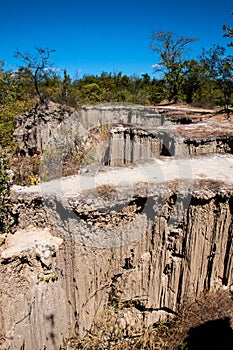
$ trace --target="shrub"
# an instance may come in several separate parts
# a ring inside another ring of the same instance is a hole
[[[10,215],[10,209],[11,205],[10,200],[10,180],[11,175],[10,171],[8,167],[8,160],[3,152],[0,152],[0,232],[4,234],[6,234],[10,232],[12,224],[12,219]]]

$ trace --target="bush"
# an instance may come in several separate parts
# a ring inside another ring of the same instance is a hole
[[[10,189],[11,173],[8,167],[8,160],[5,155],[5,154],[1,152],[0,155],[0,232],[4,234],[10,233],[13,222],[12,224],[12,219],[10,213],[11,204],[10,201]]]

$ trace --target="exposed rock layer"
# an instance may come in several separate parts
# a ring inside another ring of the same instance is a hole
[[[183,137],[174,129],[159,128],[152,130],[142,129],[130,127],[126,127],[122,125],[122,126],[113,127],[111,130],[111,137],[109,143],[109,147],[106,151],[103,163],[109,165],[124,165],[144,160],[154,159],[163,156],[177,156],[198,155],[218,153],[233,153],[233,136],[224,136],[220,137],[216,136],[203,138]]]
[[[39,104],[28,112],[23,114],[16,117],[17,123],[14,135],[15,140],[18,142],[19,149],[22,155],[27,154],[31,156],[37,152],[43,151],[46,147],[49,140],[51,136],[58,126],[71,115],[74,111],[73,109],[61,106],[51,102],[47,104]]]
[[[188,162],[188,157],[210,153],[232,153],[232,135],[230,120],[217,129],[218,122],[199,112],[194,112],[195,116],[176,113],[174,117],[164,110],[137,106],[107,106],[87,107],[78,112],[63,109],[55,104],[36,108],[24,116],[19,116],[15,136],[22,154],[32,155],[40,150],[44,152],[51,135],[55,134],[49,150],[53,159],[55,146],[61,151],[62,157],[75,139],[67,140],[68,148],[63,145],[67,136],[79,140],[79,136],[83,137],[87,145],[89,131],[102,125],[117,124],[111,131],[111,138],[106,147],[98,149],[94,156],[89,154],[91,160],[100,159],[99,164],[120,165],[137,162],[143,178],[137,174],[137,168],[124,178],[123,185],[116,187],[105,175],[107,167],[102,167],[98,185],[93,174],[85,177],[80,189],[70,177],[71,191],[66,181],[56,180],[42,187],[26,188],[14,187],[12,194],[12,204],[11,212],[17,227],[17,233],[7,238],[0,248],[1,258],[0,272],[1,288],[0,308],[2,317],[1,324],[6,340],[6,349],[58,349],[64,338],[75,332],[81,334],[91,327],[93,320],[103,309],[107,302],[116,306],[121,305],[125,324],[129,323],[139,329],[143,324],[150,324],[175,314],[185,299],[193,300],[205,291],[231,287],[233,283],[233,261],[232,257],[233,241],[232,231],[233,203],[231,173],[231,156],[212,156],[208,161],[213,168],[218,164],[227,164],[228,174],[221,168],[216,177],[210,177],[199,165],[198,159]],[[149,176],[140,162],[156,157],[176,155],[180,157],[159,160],[153,168],[149,162]],[[52,163],[52,170],[60,174],[60,157]],[[116,183],[121,182],[120,174],[113,169]],[[67,124],[59,134],[63,120]],[[173,171],[178,166],[178,179]],[[86,168],[82,172],[89,174],[90,170]],[[47,171],[51,164],[45,163]]]
[[[233,153],[233,145],[232,122],[228,120],[219,120],[215,116],[196,110],[185,111],[185,109],[173,110],[150,107],[136,106],[123,106],[119,105],[84,107],[79,112],[51,103],[47,105],[40,105],[28,112],[17,117],[17,125],[14,136],[18,143],[21,154],[32,154],[54,148],[54,144],[61,142],[67,144],[64,150],[67,154],[72,147],[77,147],[76,139],[80,145],[84,142],[85,147],[89,150],[88,140],[91,130],[101,128],[108,128],[115,124],[118,124],[111,129],[108,147],[104,150],[102,156],[104,164],[122,165],[161,156],[179,156],[218,153]],[[92,139],[94,149],[96,144]],[[66,129],[70,126],[70,132]]]
[[[81,334],[90,327],[94,317],[101,311],[106,302],[123,305],[127,316],[130,310],[130,322],[143,321],[149,324],[174,314],[185,299],[193,300],[205,290],[212,290],[231,286],[233,282],[232,269],[232,225],[233,203],[232,191],[219,189],[217,185],[204,182],[192,190],[186,185],[177,193],[176,189],[156,187],[150,195],[143,195],[142,188],[132,203],[121,201],[121,207],[114,212],[111,206],[112,199],[106,201],[111,205],[104,213],[100,208],[92,208],[93,199],[91,194],[84,196],[82,205],[78,206],[70,200],[70,207],[68,211],[58,199],[50,195],[48,208],[42,207],[39,194],[15,193],[14,215],[18,218],[18,226],[25,229],[20,232],[23,240],[30,236],[31,224],[34,232],[48,226],[52,236],[62,237],[63,243],[59,247],[53,248],[44,235],[44,245],[49,253],[41,254],[42,249],[35,249],[36,241],[31,239],[32,249],[27,245],[16,254],[7,255],[8,244],[1,246],[1,296],[2,324],[10,349],[19,349],[24,343],[25,349],[52,349],[62,343],[62,338],[75,331]],[[89,236],[97,237],[104,244],[105,235],[115,235],[111,241],[112,247],[97,248],[91,239],[84,239]],[[70,209],[76,215],[76,225],[72,226],[73,217],[69,218]],[[117,219],[122,213],[125,218],[123,224]],[[124,237],[120,245],[116,236]],[[102,222],[103,226],[95,225]],[[88,242],[89,246],[82,244]]]

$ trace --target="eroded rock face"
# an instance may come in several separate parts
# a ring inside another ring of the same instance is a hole
[[[188,136],[184,136],[184,132],[180,133],[179,129],[174,126],[169,128],[163,127],[158,127],[152,130],[147,128],[143,129],[134,127],[131,127],[120,125],[111,128],[109,146],[103,159],[103,163],[109,165],[126,165],[164,156],[179,156],[177,157],[185,156],[202,155],[220,153],[233,153],[233,136],[229,135],[216,136],[205,136],[197,135],[196,137]],[[206,126],[208,129],[208,124]]]
[[[1,324],[5,337],[5,349],[58,349],[65,338],[74,333],[83,334],[90,328],[94,318],[109,304],[116,307],[121,304],[123,317],[122,323],[133,325],[140,330],[143,324],[148,325],[175,315],[185,300],[191,301],[204,292],[224,288],[232,288],[233,282],[232,236],[233,198],[231,171],[233,158],[231,154],[204,156],[208,153],[232,153],[232,135],[231,122],[227,121],[218,128],[219,121],[202,117],[184,118],[177,111],[175,119],[160,109],[158,113],[154,108],[115,106],[85,107],[80,113],[71,111],[73,123],[69,123],[70,112],[51,103],[47,108],[43,107],[18,117],[18,124],[15,134],[21,151],[30,154],[45,149],[50,136],[65,121],[62,133],[55,133],[50,151],[53,159],[54,144],[62,151],[67,152],[63,144],[70,131],[76,139],[82,134],[86,145],[90,142],[88,134],[90,130],[105,124],[118,124],[112,128],[106,147],[96,149],[96,153],[89,153],[80,177],[63,178],[33,187],[25,188],[14,186],[11,193],[12,201],[11,212],[16,224],[16,234],[8,237],[0,247],[1,262],[0,266],[1,296],[0,302]],[[61,173],[62,164],[54,162],[45,163],[47,171]],[[110,168],[102,165],[129,165],[125,169],[116,167]],[[97,158],[98,172],[93,163]],[[136,163],[135,169],[129,163]]]
[[[17,116],[17,123],[14,135],[15,140],[18,142],[19,148],[22,154],[32,155],[39,151],[44,151],[48,142],[53,134],[53,132],[57,130],[63,122],[69,120],[69,116],[76,120],[76,126],[82,125],[84,129],[88,130],[99,127],[101,125],[106,125],[114,123],[120,123],[153,126],[160,126],[163,122],[163,116],[158,113],[154,108],[146,108],[142,106],[106,106],[84,107],[79,111],[50,102],[46,104],[40,104],[28,112]]]
[[[185,299],[193,300],[204,291],[213,290],[223,287],[230,287],[233,283],[232,266],[232,227],[233,199],[231,189],[223,190],[215,183],[210,184],[203,180],[190,189],[188,184],[182,186],[178,192],[171,186],[157,186],[148,194],[143,185],[134,196],[134,201],[121,199],[117,210],[115,198],[96,197],[88,191],[83,197],[82,201],[70,198],[68,212],[65,206],[61,211],[62,202],[55,196],[49,195],[50,204],[46,207],[40,207],[40,193],[31,194],[25,190],[14,194],[15,209],[18,219],[18,226],[22,228],[1,249],[0,277],[1,281],[1,312],[4,317],[1,322],[9,349],[17,349],[24,345],[25,349],[53,349],[61,344],[63,338],[74,332],[82,334],[90,327],[95,316],[100,313],[106,303],[123,305],[125,318],[124,322],[136,323],[138,328],[144,322],[149,324],[171,316],[176,313]],[[27,203],[35,203],[36,197],[39,210]],[[15,244],[21,235],[24,243]],[[106,203],[105,210],[99,205],[101,201]],[[118,220],[122,214],[124,221]],[[76,222],[72,224],[75,216]]]
[[[81,113],[81,121],[83,126],[87,128],[92,128],[97,127],[101,125],[116,124],[123,124],[143,126],[152,127],[156,127],[161,125],[164,123],[164,119],[163,115],[158,112],[156,108],[152,107],[139,106],[135,105],[126,105],[124,106],[116,104],[114,105],[101,105],[97,106],[83,107]]]
[[[163,156],[181,156],[220,153],[233,153],[233,147],[232,120],[219,120],[213,115],[205,115],[204,111],[191,110],[187,112],[184,108],[175,110],[171,109],[138,106],[104,105],[84,107],[78,111],[51,103],[44,105],[38,105],[30,111],[17,117],[17,125],[14,135],[15,139],[18,143],[21,154],[33,155],[38,152],[58,152],[63,158],[75,150],[82,157],[85,149],[89,151],[97,147],[101,148],[98,142],[103,144],[103,139],[98,141],[92,131],[102,128],[110,129],[108,142],[106,139],[102,155],[102,164],[109,165],[125,165]]]
[[[51,102],[45,104],[39,104],[28,112],[16,117],[17,123],[16,128],[14,133],[14,137],[18,144],[20,151],[22,155],[31,155],[31,156],[37,152],[42,151],[45,149],[50,137],[54,131],[61,123],[63,121],[69,117],[74,111],[73,109],[61,106]]]

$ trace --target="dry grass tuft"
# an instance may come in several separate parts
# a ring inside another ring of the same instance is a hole
[[[117,195],[117,191],[115,186],[108,184],[101,184],[96,187],[96,192],[97,190],[98,196],[99,196],[106,200],[115,199]]]
[[[217,349],[214,344],[218,344],[219,348],[233,349],[233,299],[231,294],[227,291],[221,291],[213,293],[204,295],[193,303],[185,303],[178,316],[173,319],[169,324],[165,324],[159,323],[149,327],[145,327],[142,332],[138,333],[131,327],[125,325],[121,321],[123,318],[123,310],[114,308],[108,306],[93,324],[92,328],[88,331],[84,337],[75,336],[66,341],[62,350],[101,350],[103,349],[110,350],[183,350],[196,349],[196,340],[198,343],[198,349],[208,349],[208,344],[212,344],[211,349]],[[211,330],[214,329],[214,334]]]

